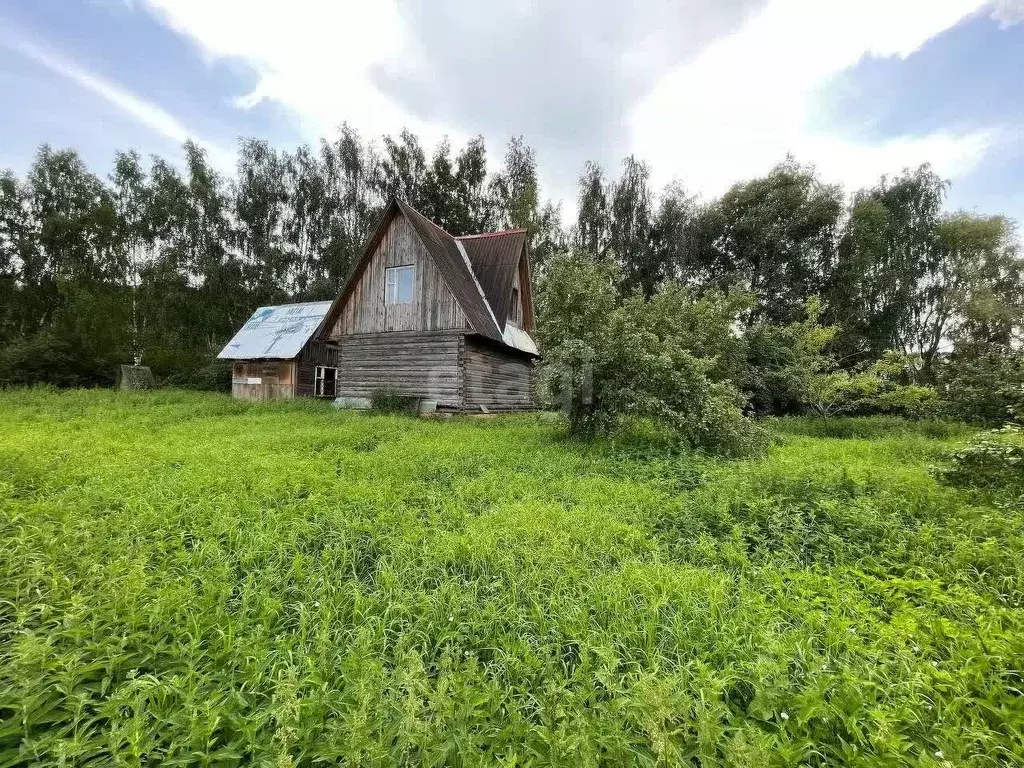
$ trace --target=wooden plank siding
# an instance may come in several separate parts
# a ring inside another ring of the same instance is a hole
[[[481,405],[489,411],[503,411],[529,409],[534,408],[534,365],[530,358],[505,352],[495,347],[467,337],[464,347],[461,362],[464,373],[464,409],[469,410],[481,410]]]
[[[232,366],[232,396],[238,399],[256,401],[293,398],[295,391],[295,364],[291,361],[235,361]]]
[[[365,265],[361,274],[350,290],[346,301],[328,334],[330,340],[339,340],[350,335],[389,332],[465,329],[468,323],[464,314],[417,234],[404,216],[399,215],[394,218]],[[385,271],[387,267],[415,265],[415,272],[412,303],[385,306]]]
[[[464,342],[463,333],[456,331],[429,331],[425,332],[398,332],[347,336],[340,342],[341,352],[338,375],[338,396],[368,398],[381,389],[394,389],[401,393],[437,401],[440,408],[461,409],[463,398],[463,384],[460,364],[460,350]]]

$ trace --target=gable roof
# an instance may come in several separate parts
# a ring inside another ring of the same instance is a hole
[[[332,306],[323,325],[328,329],[335,320],[351,290],[358,281],[367,263],[396,215],[402,215],[407,219],[426,249],[465,315],[473,332],[532,355],[538,355],[536,345],[525,331],[509,334],[505,326],[511,300],[511,290],[519,258],[525,246],[526,231],[521,229],[455,238],[403,200],[393,197],[385,207],[364,243],[359,255]]]
[[[466,252],[455,238],[403,201],[396,200],[397,205],[416,231],[466,316],[474,331],[495,340],[502,341],[501,327],[474,272]]]
[[[456,238],[465,250],[499,326],[504,328],[511,306],[511,292],[517,271],[526,243],[526,229],[514,229],[505,231],[465,236]]]
[[[333,302],[323,301],[259,307],[218,355],[218,359],[291,359],[297,356],[306,343],[321,324]]]

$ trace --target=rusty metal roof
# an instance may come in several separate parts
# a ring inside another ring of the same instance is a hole
[[[331,301],[313,302],[259,307],[218,355],[219,359],[291,359],[297,356],[303,347],[320,325],[331,306]]]
[[[511,305],[511,295],[515,277],[526,242],[526,229],[514,229],[505,231],[465,236],[456,238],[463,246],[469,258],[474,271],[494,314],[499,327],[504,328]]]

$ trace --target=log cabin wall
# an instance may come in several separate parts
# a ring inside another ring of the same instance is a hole
[[[465,342],[460,365],[464,372],[464,406],[466,410],[480,410],[482,405],[489,411],[502,411],[532,409],[534,405],[534,365],[532,359],[513,353],[507,353],[500,349],[469,337]]]
[[[369,398],[380,389],[393,389],[404,394],[437,401],[440,408],[462,408],[463,386],[460,362],[460,350],[465,342],[462,332],[429,331],[425,332],[395,332],[382,334],[350,335],[341,340],[341,355],[338,373],[338,396]]]
[[[253,361],[235,361],[232,366],[232,394],[234,398],[253,401],[260,401],[292,398],[295,394],[295,364],[291,361]]]
[[[468,323],[464,314],[417,234],[404,216],[396,215],[370,257],[360,276],[350,290],[346,301],[328,334],[330,340],[338,340],[350,335],[387,332],[465,329]],[[385,271],[388,267],[415,265],[412,303],[385,305]]]
[[[297,372],[295,393],[299,396],[310,397],[315,396],[315,378],[317,365],[336,368],[340,367],[340,349],[335,345],[312,338],[303,348],[295,362]],[[333,397],[331,392],[326,396]]]

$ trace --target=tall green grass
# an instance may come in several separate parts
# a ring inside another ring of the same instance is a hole
[[[935,483],[927,470],[956,438],[956,428],[930,435],[909,427],[854,439],[825,439],[792,421],[765,460],[730,462],[633,445],[579,444],[562,439],[559,426],[534,416],[441,422],[341,412],[312,401],[256,406],[194,393],[21,390],[0,394],[0,765],[686,765],[690,766],[1013,765],[1024,759],[1024,511]]]

